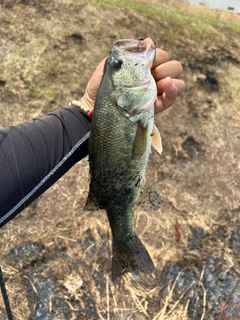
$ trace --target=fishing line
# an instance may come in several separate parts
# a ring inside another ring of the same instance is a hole
[[[13,317],[11,309],[9,302],[9,301],[6,289],[3,277],[1,266],[0,267],[0,284],[3,300],[5,307],[8,319],[9,320],[13,320]]]

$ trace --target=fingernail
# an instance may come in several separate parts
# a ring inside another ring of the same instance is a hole
[[[169,81],[170,87],[171,89],[175,89],[174,88],[173,82],[171,77],[170,76],[165,78]]]

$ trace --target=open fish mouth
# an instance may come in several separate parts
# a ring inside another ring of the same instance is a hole
[[[122,51],[135,52],[140,53],[145,52],[147,53],[153,50],[154,52],[155,50],[155,44],[151,38],[147,38],[145,39],[141,39],[137,40],[133,39],[121,39],[114,42],[112,49],[113,51],[115,50]]]
[[[134,117],[134,115],[139,114],[143,111],[147,111],[154,103],[156,99],[156,84],[151,73],[151,69],[156,50],[155,42],[150,38],[144,39],[121,39],[114,42],[109,56],[107,62],[110,66],[113,73],[112,80],[117,93],[113,99],[121,114],[128,118]]]
[[[135,87],[148,87],[151,81],[151,73],[148,71],[151,69],[153,61],[156,51],[156,47],[154,41],[150,38],[135,40],[137,39],[121,39],[114,42],[112,48],[110,55],[108,60],[110,64],[116,71],[127,67],[127,65],[131,65],[135,68],[139,68],[139,70],[145,70],[145,74],[142,73],[141,77],[141,81],[137,82],[130,83],[129,81],[125,81],[125,82],[122,86],[126,88],[126,89],[130,88],[131,89]],[[129,72],[136,72],[133,69]]]
[[[135,59],[145,59],[148,61],[148,65],[150,68],[155,55],[156,49],[156,47],[154,42],[151,38],[147,38],[145,39],[136,40],[134,39],[121,39],[114,42],[113,45],[111,52],[113,53],[117,53],[122,52],[120,53],[124,54],[127,60],[131,60],[134,54]]]

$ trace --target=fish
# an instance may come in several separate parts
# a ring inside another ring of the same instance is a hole
[[[102,209],[106,211],[112,234],[112,281],[128,272],[152,273],[156,268],[148,252],[135,232],[134,223],[134,214],[137,204],[149,213],[160,208],[161,198],[158,193],[145,178],[146,165],[151,151],[151,144],[161,154],[162,148],[160,133],[154,124],[154,103],[157,97],[156,83],[151,73],[151,69],[156,49],[154,42],[150,37],[145,39],[121,39],[114,42],[109,55],[106,60],[102,79],[96,99],[92,117],[89,141],[89,153],[90,181],[88,197],[84,209],[92,211]]]

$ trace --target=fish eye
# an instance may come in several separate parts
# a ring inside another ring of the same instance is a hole
[[[123,61],[119,59],[114,59],[111,64],[112,64],[112,67],[116,70],[118,70],[122,67]]]

